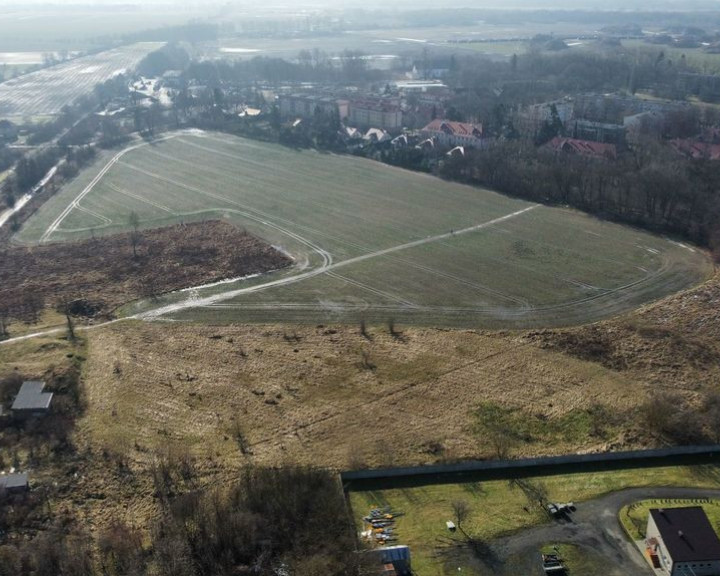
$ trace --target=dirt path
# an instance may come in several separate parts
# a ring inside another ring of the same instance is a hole
[[[82,199],[89,194],[110,169],[126,154],[132,151],[157,142],[176,138],[186,133],[182,131],[157,138],[152,141],[144,141],[124,149],[114,156],[100,171],[93,179],[71,202],[50,225],[43,234],[40,239],[40,243],[44,243],[48,241],[50,237],[58,228],[74,208],[83,209],[79,204]]]

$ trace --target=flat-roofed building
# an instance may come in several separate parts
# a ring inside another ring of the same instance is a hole
[[[13,473],[5,475],[0,475],[0,493],[4,492],[9,494],[23,492],[27,491],[29,486],[28,477],[27,473]]]
[[[41,381],[25,381],[22,385],[12,405],[11,409],[14,415],[22,417],[44,415],[49,411],[51,402],[54,394],[49,392],[44,392],[45,383]]]
[[[327,96],[323,96],[311,94],[290,94],[279,96],[279,110],[282,118],[312,118],[318,110],[326,114],[338,114],[340,119],[345,119],[348,115],[348,101]]]
[[[389,99],[378,98],[370,99],[354,100],[350,102],[348,123],[354,126],[364,128],[373,127],[393,131],[401,129],[403,124],[403,117],[402,110],[398,101],[394,99]]]

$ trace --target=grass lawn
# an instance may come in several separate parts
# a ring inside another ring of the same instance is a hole
[[[537,494],[542,493],[551,501],[563,502],[568,501],[580,502],[624,488],[650,486],[679,486],[720,487],[720,469],[707,466],[679,467],[650,468],[530,478],[520,483],[506,480],[421,486],[414,488],[392,489],[362,492],[350,492],[349,497],[354,516],[360,528],[362,518],[373,506],[391,506],[395,512],[403,514],[398,520],[396,530],[399,542],[410,546],[413,557],[413,566],[419,576],[433,576],[445,574],[443,566],[436,558],[436,549],[448,535],[445,522],[453,519],[452,502],[466,500],[471,507],[471,515],[464,525],[466,532],[473,537],[487,540],[548,521],[548,515],[537,504]]]
[[[381,322],[392,316],[415,324],[519,327],[587,322],[621,312],[701,281],[712,269],[703,252],[640,231],[596,219],[576,211],[539,206],[479,188],[462,185],[352,157],[304,151],[213,133],[170,133],[165,140],[129,149],[107,164],[118,152],[108,152],[45,204],[25,225],[15,239],[20,242],[65,241],[127,230],[129,213],[136,212],[146,228],[199,219],[224,218],[294,255],[298,269],[320,268],[322,274],[208,304],[211,308],[185,310],[174,317],[184,319],[243,321],[309,321],[356,319],[362,315]],[[82,193],[78,206],[63,215],[63,210]],[[108,171],[91,187],[92,179],[107,165]],[[62,216],[57,228],[50,225]]]
[[[619,519],[621,523],[630,536],[635,540],[644,539],[650,508],[675,508],[691,506],[701,506],[707,515],[711,524],[717,532],[720,532],[720,500],[710,499],[701,501],[697,500],[677,499],[667,500],[651,499],[634,503],[621,509],[619,513]]]

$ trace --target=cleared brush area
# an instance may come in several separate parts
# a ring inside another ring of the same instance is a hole
[[[225,279],[257,274],[291,265],[290,259],[267,244],[230,224],[218,220],[149,230],[138,230],[127,233],[64,244],[54,244],[31,247],[11,247],[0,251],[0,268],[3,274],[0,295],[2,317],[29,322],[36,321],[46,306],[64,310],[67,305],[71,314],[86,317],[111,318],[116,307],[131,300],[143,297],[152,297],[170,291]]]
[[[478,327],[526,327],[577,324],[609,317],[702,281],[713,270],[705,252],[667,239],[592,218],[575,211],[534,205],[485,190],[448,182],[361,159],[286,148],[220,134],[189,131],[169,134],[157,142],[137,144],[83,172],[37,212],[14,239],[19,242],[66,241],[127,230],[127,213],[136,211],[144,227],[223,217],[293,254],[302,271],[316,270],[319,275],[298,274],[298,278],[202,303],[176,297],[171,319],[211,321],[305,322],[357,321],[363,316],[380,323],[391,315],[412,324]]]
[[[96,442],[153,449],[170,439],[201,455],[212,454],[231,463],[253,462],[269,464],[285,461],[342,468],[372,465],[431,462],[495,454],[489,435],[481,428],[478,412],[487,397],[505,408],[519,410],[546,432],[513,449],[513,454],[552,453],[643,443],[627,432],[633,429],[633,410],[645,397],[644,387],[629,382],[621,375],[559,354],[542,351],[514,339],[466,332],[423,331],[396,325],[392,336],[386,326],[368,326],[366,338],[358,327],[204,326],[180,324],[154,325],[133,322],[114,325],[92,333],[86,376],[88,398],[92,407],[85,425]],[[602,405],[618,419],[591,427],[592,414],[576,425],[586,433],[574,435],[558,432],[554,422],[589,411],[586,398],[594,395],[593,406]],[[129,448],[129,457],[143,459],[143,454]]]

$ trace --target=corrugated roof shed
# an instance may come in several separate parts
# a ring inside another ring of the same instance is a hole
[[[21,411],[26,410],[30,411],[39,410],[48,410],[54,393],[49,393],[43,392],[45,383],[41,381],[25,381],[22,385],[13,403],[12,408],[13,411]]]
[[[659,531],[665,546],[674,562],[713,561],[720,561],[720,542],[703,509],[699,506],[681,508],[651,509],[650,513]]]

